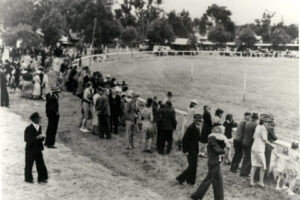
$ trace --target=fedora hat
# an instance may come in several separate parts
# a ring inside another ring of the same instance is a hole
[[[56,92],[60,92],[60,89],[57,87],[51,87],[50,92],[52,93]]]
[[[194,117],[194,120],[198,121],[202,121],[203,120],[203,116],[202,115],[197,113],[198,114],[194,114],[193,119]]]
[[[264,121],[265,122],[271,122],[272,121],[272,117],[269,115],[265,114],[261,114],[260,116],[260,120]]]
[[[198,105],[199,103],[197,99],[193,99],[192,101],[191,99],[191,103]]]
[[[38,112],[34,112],[34,114],[33,112],[29,118],[31,120],[37,119],[41,119],[41,118]]]

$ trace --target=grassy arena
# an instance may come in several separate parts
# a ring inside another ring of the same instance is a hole
[[[211,106],[213,110],[220,108],[224,109],[226,113],[231,112],[237,121],[240,120],[244,112],[248,110],[254,112],[262,113],[266,112],[274,115],[276,120],[277,128],[277,133],[280,138],[287,141],[292,141],[298,138],[299,125],[298,86],[298,60],[294,59],[274,58],[247,58],[225,57],[206,56],[196,57],[180,57],[176,57],[146,58],[138,60],[112,61],[97,63],[93,63],[92,71],[99,70],[105,74],[110,74],[120,80],[125,80],[131,88],[138,92],[145,98],[157,95],[160,99],[164,98],[166,91],[173,91],[176,107],[185,110],[188,106],[190,99],[196,98],[200,100],[201,106],[207,104]],[[247,95],[245,103],[242,102],[243,92],[243,79],[244,69],[247,69]],[[193,82],[191,80],[191,74],[193,74]],[[193,73],[191,69],[194,64]]]

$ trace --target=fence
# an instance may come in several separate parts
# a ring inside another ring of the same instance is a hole
[[[81,59],[75,59],[72,65],[83,66],[87,66],[87,65],[91,66],[92,63],[114,61],[118,61],[127,59],[137,59],[157,57],[168,56],[229,56],[242,57],[244,52],[222,51],[159,51],[155,52],[151,51],[143,51],[139,52],[125,52],[119,53],[99,54],[82,57]],[[178,125],[176,130],[175,139],[179,135],[183,128],[184,123],[183,122],[187,112],[177,109],[175,109],[177,116]],[[267,54],[265,53],[258,53],[250,52],[249,57],[274,57],[275,53],[280,56],[275,57],[281,57],[288,58],[290,57],[283,56],[282,52],[275,52]],[[290,148],[291,144],[288,142],[282,140],[278,140],[274,142],[277,146],[282,147],[286,147]],[[143,98],[139,98],[139,101],[144,103],[147,101]],[[81,61],[81,65],[79,64]]]

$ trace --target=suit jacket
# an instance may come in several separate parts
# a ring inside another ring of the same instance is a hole
[[[225,150],[224,149],[226,145],[225,142],[217,140],[216,137],[212,136],[208,137],[208,143],[207,147],[208,157],[208,165],[211,166],[217,165],[221,163],[219,156],[219,155],[224,154],[225,154]]]
[[[44,149],[43,144],[43,139],[37,139],[36,137],[41,134],[42,134],[42,129],[40,125],[38,132],[36,129],[33,125],[34,124],[32,124],[27,127],[26,127],[24,135],[24,141],[26,142],[26,146],[25,149],[27,152],[31,152],[33,153],[41,151]]]
[[[247,123],[246,121],[245,127],[245,131],[243,136],[242,134],[243,142],[242,140],[243,145],[250,147],[251,147],[254,141],[253,137],[255,132],[255,130],[257,126],[257,122],[253,121],[248,121]]]
[[[173,107],[165,107],[161,109],[160,108],[159,115],[159,121],[161,130],[172,130],[176,129],[177,124],[175,111]]]
[[[110,93],[109,100],[111,112],[111,114],[117,116],[121,115],[122,112],[121,107],[121,99],[119,95],[116,95],[114,99]]]
[[[104,94],[103,94],[97,99],[95,107],[96,111],[98,111],[99,115],[104,116],[110,117],[111,115],[109,101],[108,97]]]
[[[198,146],[200,138],[200,128],[197,128],[197,127],[194,121],[193,123],[188,126],[183,137],[182,144],[183,152],[185,153],[194,154],[198,154],[199,152],[199,146]]]
[[[139,111],[139,106],[137,105],[137,101],[132,101],[128,102],[125,106],[125,110],[124,112],[125,116],[125,120],[130,121],[135,123],[137,119],[136,120],[136,115]]]
[[[54,117],[59,115],[59,107],[58,98],[53,94],[49,93],[48,95],[47,93],[46,100],[46,113],[47,117]]]

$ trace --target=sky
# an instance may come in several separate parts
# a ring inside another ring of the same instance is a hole
[[[271,11],[276,13],[272,21],[276,23],[280,22],[283,18],[284,23],[288,25],[292,23],[299,24],[300,4],[300,0],[163,0],[163,4],[162,6],[166,12],[173,10],[179,12],[184,9],[190,12],[190,13],[193,18],[197,17],[200,18],[209,6],[215,3],[220,6],[226,6],[232,13],[231,19],[238,25],[254,22],[255,19],[261,19],[262,15],[265,10]]]

